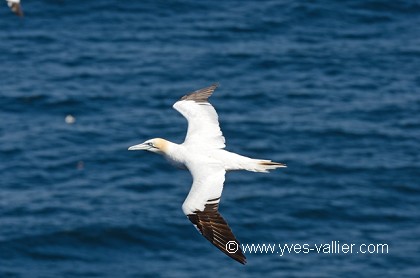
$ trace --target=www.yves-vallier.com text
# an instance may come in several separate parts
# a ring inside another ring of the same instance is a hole
[[[279,256],[283,256],[287,254],[308,254],[312,253],[323,254],[389,254],[389,245],[386,243],[362,243],[358,244],[354,243],[346,243],[338,241],[330,241],[332,242],[314,244],[304,243],[270,243],[248,244],[242,244],[240,245],[244,253],[253,254],[278,254]],[[231,241],[226,244],[226,248],[228,252],[234,253],[238,250],[239,246],[235,241]]]

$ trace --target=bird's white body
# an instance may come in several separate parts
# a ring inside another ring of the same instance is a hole
[[[189,165],[203,164],[217,164],[226,171],[240,170],[244,170],[256,172],[268,172],[268,170],[273,169],[266,165],[264,166],[259,163],[266,160],[254,159],[240,155],[221,149],[206,149],[196,148],[183,144],[177,144],[167,141],[167,151],[164,155],[167,160],[172,164],[181,168],[185,168],[190,169]]]
[[[130,147],[129,150],[146,150],[164,155],[172,164],[189,170],[193,178],[193,183],[190,191],[182,206],[183,211],[204,237],[205,237],[224,253],[241,263],[245,264],[245,257],[240,248],[234,252],[229,252],[226,245],[230,242],[235,242],[239,248],[239,243],[223,218],[218,211],[218,207],[224,184],[226,171],[239,170],[244,170],[256,172],[263,172],[285,166],[284,164],[273,162],[269,160],[254,159],[224,150],[225,146],[225,139],[219,127],[218,116],[214,108],[207,100],[217,86],[213,85],[207,88],[202,89],[185,96],[172,106],[188,120],[188,129],[186,137],[182,144],[176,144],[160,138],[151,139],[141,144]]]

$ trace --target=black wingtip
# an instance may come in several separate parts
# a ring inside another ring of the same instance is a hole
[[[193,213],[187,215],[188,219],[194,224],[197,229],[204,237],[225,254],[236,261],[244,265],[246,264],[246,258],[243,253],[239,241],[235,237],[232,231],[225,220],[218,211],[218,203],[207,203],[203,211],[196,211]],[[218,198],[207,201],[209,202],[218,200]]]
[[[22,17],[24,16],[22,8],[20,4],[21,3],[11,3],[10,5],[8,1],[8,4],[12,12],[16,14],[14,15],[20,16],[18,17]]]
[[[193,92],[182,97],[180,100],[190,100],[194,101],[198,103],[204,103],[208,102],[208,98],[212,95],[215,90],[219,85],[219,83],[215,83],[211,85],[211,86],[200,89]]]

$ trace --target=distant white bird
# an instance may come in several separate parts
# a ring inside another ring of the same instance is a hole
[[[264,172],[281,167],[286,167],[286,165],[268,160],[254,159],[223,150],[225,146],[225,140],[219,127],[218,116],[214,108],[208,101],[217,86],[216,84],[194,92],[183,97],[172,106],[188,120],[188,129],[185,141],[181,144],[176,144],[160,138],[150,139],[141,144],[131,146],[128,150],[146,150],[164,155],[168,160],[174,164],[188,169],[193,177],[193,183],[190,191],[181,209],[202,235],[224,253],[242,264],[246,264],[246,259],[241,249],[238,241],[233,234],[227,223],[218,211],[219,203],[223,188],[226,171],[237,170],[244,170],[258,172]]]
[[[6,0],[7,3],[11,10],[17,15],[22,17],[23,15],[23,11],[20,2],[20,0]]]
[[[74,124],[76,122],[76,118],[73,116],[69,114],[69,116],[68,114],[65,118],[65,122],[68,124]]]

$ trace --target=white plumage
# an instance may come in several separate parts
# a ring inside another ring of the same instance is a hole
[[[264,172],[281,167],[287,167],[283,164],[268,160],[254,159],[236,154],[225,150],[225,139],[219,127],[218,116],[213,106],[208,102],[208,98],[216,88],[217,84],[212,86],[199,90],[185,96],[172,106],[188,120],[188,129],[186,137],[182,144],[176,144],[160,138],[150,139],[141,144],[130,147],[129,150],[146,150],[164,155],[172,163],[188,169],[193,177],[193,183],[190,191],[182,206],[183,211],[204,237],[205,237],[224,253],[241,263],[245,263],[246,259],[237,240],[226,222],[217,210],[224,184],[226,171],[237,170],[245,170],[257,172]],[[226,244],[231,241],[235,242],[239,248],[234,253],[227,249]]]
[[[188,121],[188,131],[183,145],[191,147],[195,147],[207,149],[221,149],[225,147],[225,139],[219,127],[218,116],[213,106],[208,103],[198,103],[192,100],[180,100],[173,105],[173,108],[182,114]]]

